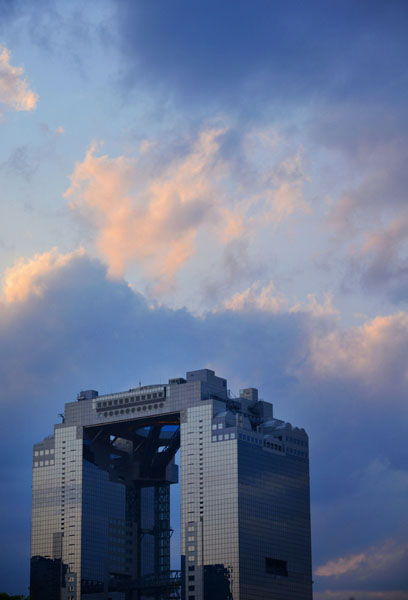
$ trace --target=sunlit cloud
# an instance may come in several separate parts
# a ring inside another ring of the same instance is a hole
[[[315,571],[316,575],[323,577],[339,577],[353,572],[354,577],[359,580],[369,579],[374,573],[378,573],[399,564],[403,564],[408,557],[408,543],[399,543],[393,540],[389,540],[380,546],[374,546],[369,548],[364,552],[334,559],[329,561],[325,564],[318,567]]]
[[[324,565],[319,567],[315,571],[316,575],[327,577],[328,576],[333,576],[342,575],[358,568],[365,559],[365,553],[354,555],[347,557],[341,557],[330,561]]]
[[[11,57],[11,53],[5,46],[0,49],[0,109],[2,104],[6,108],[10,108],[19,111],[30,111],[36,108],[38,101],[38,95],[31,90],[28,82],[24,77],[24,69],[21,67],[15,67],[10,64]]]
[[[323,302],[320,303],[314,294],[307,294],[307,301],[291,303],[287,297],[281,292],[277,290],[273,281],[270,281],[265,284],[259,281],[255,281],[251,286],[241,292],[237,292],[223,302],[221,309],[225,309],[240,312],[249,312],[253,311],[268,312],[272,314],[285,313],[306,313],[315,317],[321,317],[336,316],[340,313],[333,305],[333,295],[329,293],[324,294]]]
[[[242,292],[238,292],[224,302],[223,309],[241,312],[252,311],[263,311],[273,313],[279,313],[288,308],[288,301],[281,293],[277,292],[273,281],[271,281],[264,286],[259,282],[255,282],[248,288]]]
[[[405,358],[408,351],[408,314],[402,311],[392,315],[378,316],[364,323],[363,325],[345,330],[333,330],[325,335],[315,336],[311,345],[310,361],[316,373],[323,378],[342,378],[346,377],[356,381],[364,381],[368,384],[374,386],[387,387],[391,372],[393,383],[405,389],[408,383],[408,369]]]
[[[135,263],[156,286],[156,294],[172,285],[178,272],[196,253],[196,242],[199,232],[203,231],[211,243],[225,246],[240,238],[253,239],[257,231],[265,227],[275,227],[296,213],[306,214],[310,209],[304,198],[303,190],[307,177],[302,164],[301,154],[297,151],[288,154],[287,148],[280,149],[276,156],[267,155],[265,163],[255,167],[244,135],[241,151],[225,153],[223,147],[225,137],[230,131],[225,127],[208,127],[203,129],[195,139],[184,140],[187,150],[180,156],[161,157],[158,165],[155,150],[158,144],[153,141],[142,141],[138,156],[120,156],[113,159],[107,155],[97,155],[97,147],[94,143],[88,151],[84,160],[76,165],[71,178],[71,184],[65,195],[73,212],[85,220],[96,233],[96,246],[99,253],[106,261],[112,276],[122,276],[128,264]]]
[[[31,294],[41,296],[46,288],[46,276],[66,265],[74,258],[83,255],[84,251],[80,249],[74,252],[66,254],[62,254],[58,253],[55,247],[51,251],[40,254],[35,254],[33,257],[26,259],[20,257],[14,265],[6,270],[3,282],[2,293],[4,299],[6,303],[11,303],[25,300]]]
[[[330,292],[326,292],[323,297],[323,301],[319,302],[314,293],[307,294],[307,303],[302,303],[298,302],[290,308],[290,312],[306,312],[316,317],[338,316],[340,312],[333,304],[333,296]]]

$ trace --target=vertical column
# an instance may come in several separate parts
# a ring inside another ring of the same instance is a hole
[[[185,571],[184,591],[185,600],[204,600],[204,576],[206,533],[206,508],[204,480],[208,474],[207,467],[208,450],[211,439],[212,402],[206,402],[201,406],[191,407],[186,410],[187,420],[181,424],[181,550],[184,557]]]
[[[62,559],[67,571],[66,576],[66,584],[61,591],[61,600],[80,600],[81,596],[81,539],[82,517],[82,443],[81,428],[75,426],[71,427],[64,427],[56,429],[55,437],[56,447],[56,464],[60,477],[61,486],[60,491],[62,545]]]
[[[155,573],[161,576],[169,575],[170,569],[170,536],[171,532],[170,527],[170,495],[169,484],[159,484],[155,486],[155,569]]]

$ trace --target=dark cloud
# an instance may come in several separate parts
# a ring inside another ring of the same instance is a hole
[[[122,54],[121,75],[127,89],[139,91],[146,88],[155,102],[164,106],[172,105],[190,119],[220,113],[235,116],[238,130],[255,124],[266,127],[276,122],[284,136],[301,141],[315,182],[334,202],[329,226],[341,233],[342,247],[336,253],[344,271],[347,252],[358,253],[358,265],[354,260],[347,271],[343,289],[349,289],[354,281],[358,290],[399,302],[407,298],[406,266],[404,260],[395,260],[388,269],[382,268],[380,255],[360,258],[361,231],[376,233],[380,224],[401,216],[406,206],[408,129],[407,125],[408,77],[405,58],[408,50],[408,5],[404,2],[326,2],[318,0],[307,3],[294,0],[287,2],[260,0],[256,3],[226,1],[128,2],[115,3],[118,29],[116,44]],[[222,152],[237,154],[237,145],[232,134],[224,137]],[[405,255],[405,236],[395,250],[396,255]],[[241,168],[240,177],[250,177],[251,173]]]
[[[123,1],[117,3],[119,39],[124,61],[123,67],[127,82],[130,86],[139,86],[141,79],[185,102],[209,103],[213,108],[230,102],[229,109],[237,105],[251,108],[258,103],[275,104],[277,100],[291,100],[296,103],[328,97],[347,99],[356,95],[387,97],[406,71],[404,56],[407,43],[406,34],[408,11],[405,2],[327,2],[319,0],[307,3],[295,0],[289,2],[261,0],[255,3],[228,0],[224,2],[198,0],[194,2],[180,0],[170,3],[163,0],[155,3]]]
[[[105,268],[99,263],[77,255],[64,265],[41,276],[42,295],[33,294],[25,300],[1,305],[0,336],[3,423],[8,423],[1,436],[0,473],[8,493],[2,495],[1,508],[3,537],[0,579],[8,592],[23,592],[27,580],[30,488],[31,444],[52,431],[65,402],[73,400],[80,389],[95,388],[104,393],[133,386],[139,382],[165,381],[168,377],[182,375],[186,370],[208,366],[227,378],[233,392],[246,385],[258,386],[262,396],[274,402],[276,415],[306,428],[311,437],[311,453],[314,557],[316,566],[347,553],[352,554],[383,543],[385,538],[398,538],[404,530],[407,472],[405,442],[406,422],[404,369],[394,367],[398,357],[404,356],[408,327],[402,315],[376,325],[378,333],[370,337],[371,330],[353,330],[342,334],[333,320],[304,312],[274,314],[252,310],[244,312],[224,311],[194,318],[187,310],[170,310],[164,307],[150,308],[143,297],[131,290],[125,282],[106,279]],[[360,357],[362,348],[370,349],[371,355],[365,364],[355,366],[353,351]],[[389,341],[399,329],[399,340],[392,346]],[[390,585],[389,578],[384,575],[377,584]],[[342,582],[340,577],[334,584],[341,590]]]

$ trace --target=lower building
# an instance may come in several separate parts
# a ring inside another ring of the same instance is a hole
[[[187,373],[185,378],[172,379],[166,384],[144,386],[102,396],[93,390],[80,393],[76,402],[65,404],[64,421],[54,426],[54,434],[34,445],[31,560],[31,600],[132,600],[181,598],[188,600],[312,600],[308,440],[306,432],[274,417],[272,404],[259,399],[255,387],[242,390],[239,398],[231,398],[226,381],[207,369]],[[170,570],[170,486],[178,482],[178,469],[174,458],[180,449],[181,485],[181,570]]]

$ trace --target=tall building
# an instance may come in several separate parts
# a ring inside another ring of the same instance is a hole
[[[168,384],[141,386],[127,391],[100,396],[93,390],[81,392],[75,402],[66,404],[63,422],[54,426],[54,434],[34,445],[31,559],[31,600],[130,600],[179,598],[186,600],[312,600],[308,443],[306,432],[274,417],[272,404],[258,399],[257,389],[242,389],[239,398],[232,398],[225,380],[206,369],[186,373],[186,378],[171,379]],[[175,455],[179,448],[181,472],[181,572],[170,571],[170,485],[179,481]]]

